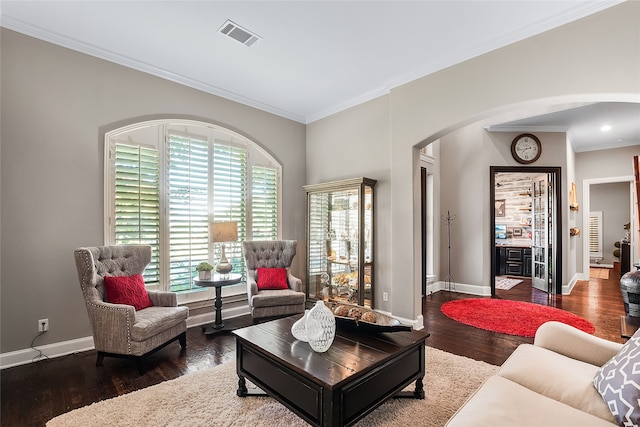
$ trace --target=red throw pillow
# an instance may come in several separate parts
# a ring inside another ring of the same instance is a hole
[[[142,274],[130,276],[104,276],[104,282],[107,302],[118,304],[134,305],[135,310],[141,310],[145,308],[154,306],[147,292]]]
[[[288,289],[287,276],[287,272],[286,268],[257,268],[257,284],[258,290],[275,290]]]

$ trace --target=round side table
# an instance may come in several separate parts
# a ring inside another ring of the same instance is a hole
[[[201,280],[197,278],[194,278],[194,282],[197,286],[204,287],[215,287],[215,322],[202,328],[204,333],[207,335],[213,334],[224,330],[224,326],[221,315],[222,301],[221,291],[223,286],[233,285],[241,282],[242,278],[242,274],[227,274],[221,275],[216,273],[212,275],[211,280]]]

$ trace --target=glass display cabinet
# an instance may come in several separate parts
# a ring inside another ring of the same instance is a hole
[[[319,300],[334,302],[345,302],[373,308],[374,274],[374,188],[376,180],[362,177],[358,178],[304,186],[307,193],[307,297],[311,302]]]

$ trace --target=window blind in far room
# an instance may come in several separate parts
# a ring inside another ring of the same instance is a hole
[[[170,290],[175,292],[190,290],[194,287],[192,277],[196,266],[201,262],[208,260],[209,248],[209,236],[208,229],[209,223],[208,202],[209,185],[208,181],[209,165],[209,153],[207,138],[175,133],[169,133],[168,173],[169,229],[169,268]]]
[[[147,244],[152,246],[152,258],[144,273],[145,284],[159,284],[160,205],[159,200],[159,155],[156,149],[116,143],[114,156],[115,178],[115,190],[113,220],[115,244],[119,245],[134,244]]]
[[[589,217],[589,252],[591,258],[603,258],[602,237],[602,211],[596,211],[594,212],[590,212]]]

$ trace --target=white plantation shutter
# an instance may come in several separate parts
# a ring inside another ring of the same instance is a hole
[[[247,150],[243,148],[215,143],[213,147],[213,221],[236,221],[238,226],[238,241],[226,243],[226,257],[233,266],[233,273],[245,274],[244,261],[241,242],[245,240],[247,235],[246,212],[247,188]],[[221,255],[221,244],[215,243],[215,262],[217,263]]]
[[[144,272],[145,284],[159,283],[160,202],[159,197],[159,158],[158,151],[154,149],[117,143],[114,152],[114,176],[113,227],[115,244],[123,245],[128,244],[148,244],[152,246],[152,260]]]
[[[193,136],[170,133],[169,138],[168,173],[169,229],[169,269],[170,291],[177,291],[189,290],[193,288],[192,280],[195,268],[200,262],[208,260],[209,245],[208,222],[208,143],[206,138],[198,138]]]
[[[602,211],[596,211],[594,212],[590,212],[589,217],[589,247],[590,257],[595,258],[603,258],[602,239]]]
[[[242,241],[256,239],[277,239],[280,210],[277,205],[279,200],[281,167],[273,157],[252,141],[228,129],[203,122],[167,120],[153,120],[125,126],[105,134],[105,244],[150,244],[153,249],[152,259],[144,274],[146,284],[155,285],[158,289],[179,292],[178,301],[194,301],[202,297],[183,294],[204,289],[193,284],[196,265],[203,261],[218,264],[221,253],[221,244],[209,241],[209,226],[212,221],[235,221],[238,225],[238,241],[226,243],[226,254],[236,273],[245,274]]]
[[[277,170],[273,168],[269,168],[260,166],[255,166],[252,170],[252,210],[252,238],[255,240],[276,240],[278,233],[278,217]]]

